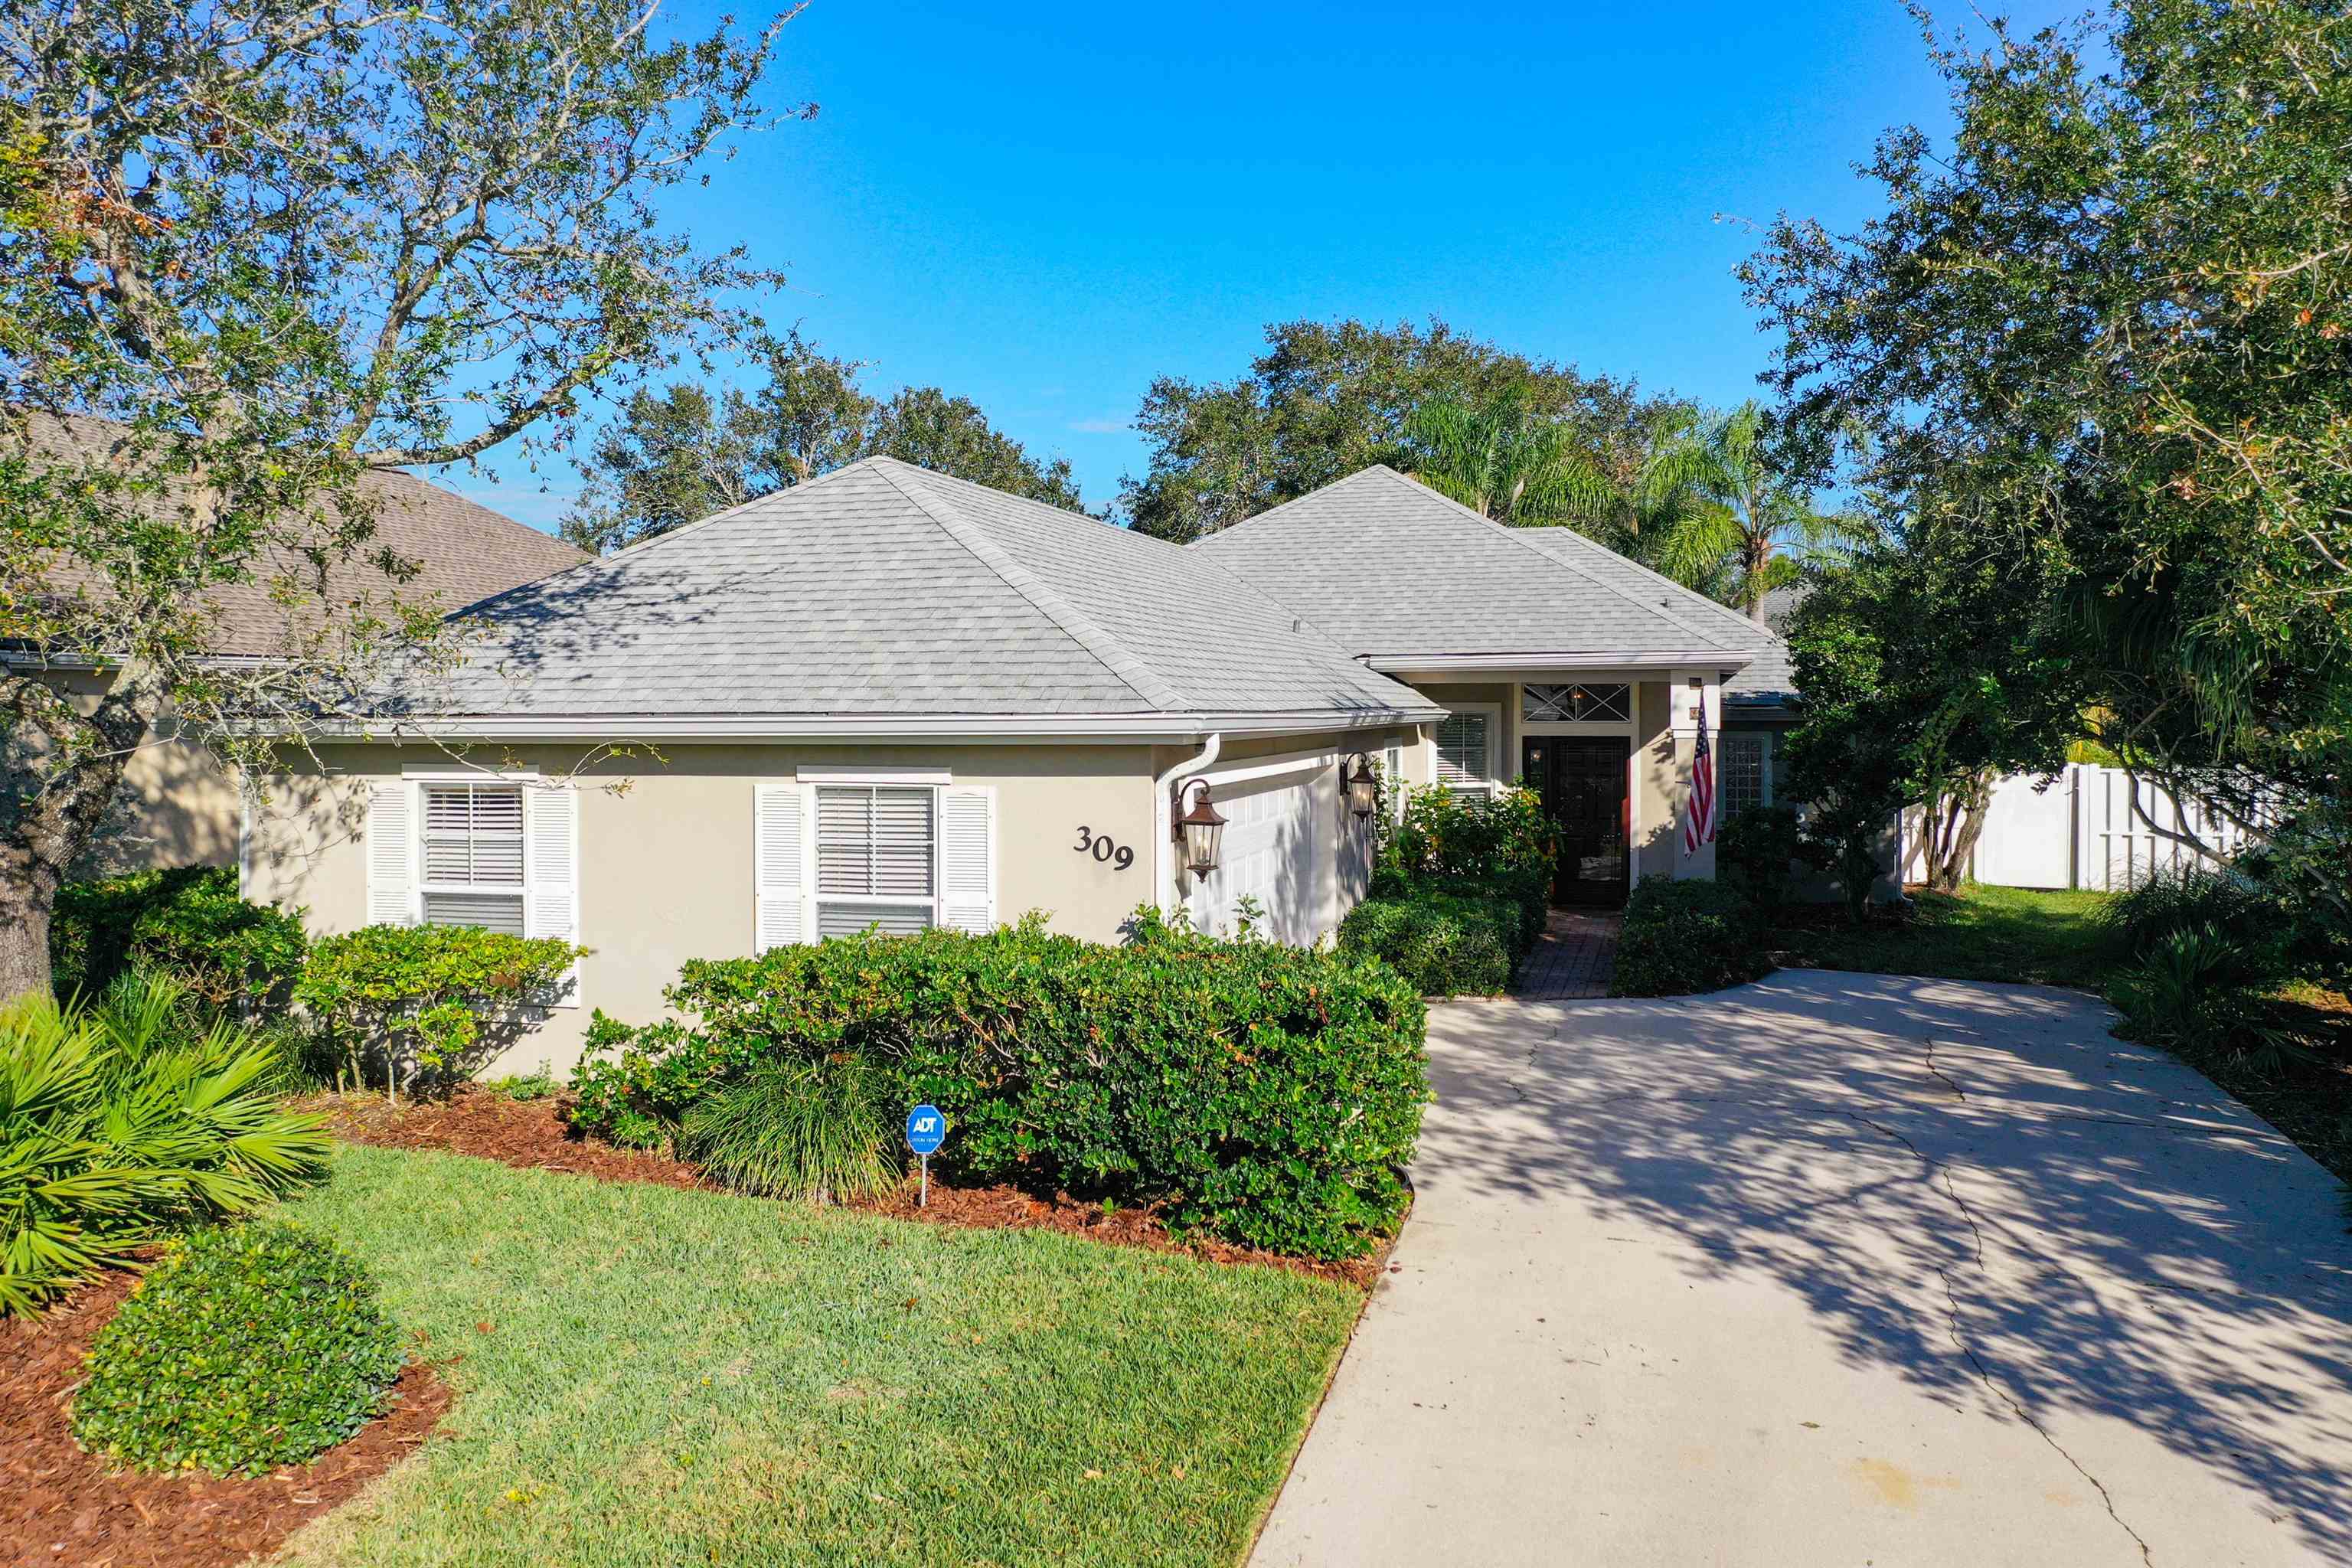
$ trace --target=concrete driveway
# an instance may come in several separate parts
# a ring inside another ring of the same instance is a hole
[[[1991,1565],[2284,1564],[2352,1562],[2352,1253],[2337,1182],[2236,1102],[2170,1059],[2110,1037],[2105,1006],[2061,990],[1796,971],[1732,992],[1686,1001],[1460,1004],[1433,1010],[1430,1049],[1436,1092],[1415,1172],[1418,1205],[1255,1555],[1258,1568],[1314,1564]]]

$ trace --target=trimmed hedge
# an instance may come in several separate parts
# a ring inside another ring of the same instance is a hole
[[[553,938],[527,938],[473,927],[374,925],[323,939],[315,945],[293,995],[305,1010],[343,1043],[354,1085],[362,1079],[363,1045],[385,1058],[387,1083],[396,1089],[399,1064],[413,1060],[419,1074],[463,1078],[523,1037],[533,1020],[530,1010],[553,994],[572,965],[590,951]]]
[[[867,936],[775,949],[755,959],[688,962],[667,999],[699,1022],[633,1028],[597,1015],[575,1082],[574,1124],[632,1143],[667,1137],[709,1096],[763,1066],[856,1051],[896,1076],[901,1102],[931,1101],[947,1112],[953,1129],[940,1163],[955,1177],[1164,1205],[1171,1225],[1293,1255],[1339,1258],[1366,1252],[1395,1226],[1406,1200],[1399,1169],[1411,1158],[1427,1094],[1423,1049],[1425,1013],[1420,995],[1389,969],[1339,954],[1197,937],[1143,921],[1137,944],[1117,949],[1047,933],[1035,914],[989,935]]]
[[[282,1011],[303,965],[307,945],[300,913],[250,902],[238,896],[236,872],[226,867],[146,870],[60,888],[52,914],[50,946],[53,988],[59,997],[97,994],[131,969],[167,972],[214,1009],[239,1003],[266,1011]]]
[[[220,1475],[261,1473],[278,1465],[304,1461],[346,1439],[382,1410],[405,1360],[401,1336],[377,1306],[371,1282],[349,1255],[288,1225],[258,1224],[199,1230],[149,1272],[99,1336],[89,1357],[87,1380],[73,1397],[72,1431],[80,1447],[121,1465],[152,1472],[196,1468]]]
[[[1716,990],[1758,979],[1773,968],[1765,948],[1765,928],[1753,907],[1738,889],[1716,880],[1670,879],[1654,875],[1643,878],[1629,898],[1616,953],[1612,994],[1621,996],[1679,995]]]
[[[1338,947],[1341,953],[1378,958],[1396,971],[1423,995],[1498,994],[1508,987],[1517,959],[1521,955],[1521,916],[1516,901],[1487,896],[1459,896],[1432,889],[1409,888],[1392,896],[1368,898],[1349,912],[1338,930]]]

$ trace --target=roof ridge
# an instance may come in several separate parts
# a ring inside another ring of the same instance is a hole
[[[1672,589],[1692,605],[1707,610],[1721,619],[1736,623],[1743,632],[1760,637],[1766,645],[1780,637],[1769,626],[1759,626],[1738,612],[1678,582],[1637,559],[1614,550],[1570,525],[1553,524],[1521,531],[1526,532],[1565,535],[1591,549],[1603,552],[1664,587]]]
[[[1328,491],[1363,478],[1384,475],[1401,479],[1407,478],[1385,463],[1373,463],[1233,523],[1200,535],[1181,547],[1186,549],[1210,544],[1243,528]]]
[[[1611,584],[1584,566],[1567,560],[1523,536],[1528,531],[1502,524],[1454,500],[1423,482],[1382,465],[1375,465],[1395,480],[1422,491],[1484,526],[1506,537],[1520,548],[1576,574],[1605,592],[1708,641],[1713,636],[1664,608]]]
[[[596,558],[558,533],[551,533],[494,509],[454,488],[402,468],[366,469],[368,475],[378,482],[403,481],[426,493],[426,497],[441,497],[466,510],[470,521],[475,515],[529,536],[533,540],[561,546],[588,561]],[[577,560],[570,565],[583,563]]]
[[[1181,710],[1187,705],[1176,689],[1118,640],[1021,564],[979,526],[958,513],[945,500],[919,493],[923,487],[905,484],[893,468],[908,466],[875,458],[875,472],[1101,663],[1106,669],[1157,710]]]

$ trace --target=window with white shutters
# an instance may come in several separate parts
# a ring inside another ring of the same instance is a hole
[[[1720,794],[1722,816],[1726,819],[1749,809],[1770,804],[1769,736],[1759,732],[1726,732],[1721,736]]]
[[[475,926],[517,935],[526,934],[523,790],[516,784],[426,784],[422,788],[421,912],[425,924]]]
[[[1454,712],[1439,725],[1436,737],[1436,781],[1455,789],[1487,787],[1492,776],[1489,744],[1490,715],[1483,711]]]
[[[822,785],[815,790],[815,937],[851,936],[875,926],[887,934],[907,934],[938,926],[938,789],[929,786]]]

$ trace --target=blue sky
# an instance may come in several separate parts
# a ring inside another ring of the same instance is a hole
[[[1137,6],[1110,5],[950,5],[815,0],[785,30],[772,100],[818,102],[819,117],[755,134],[711,183],[665,209],[709,244],[740,239],[793,279],[761,309],[837,353],[873,362],[869,389],[933,384],[971,398],[1031,449],[1069,457],[1091,507],[1147,460],[1128,422],[1154,375],[1230,379],[1257,353],[1265,322],[1297,318],[1445,319],[1504,346],[1723,404],[1751,395],[1769,352],[1729,271],[1754,242],[1739,222],[1786,210],[1847,224],[1867,216],[1872,191],[1851,173],[1885,126],[1948,122],[1914,23],[1894,0],[1802,0],[1797,4]],[[457,471],[443,479],[510,514],[551,528],[578,480],[566,469],[530,476],[503,464],[499,484]],[[707,23],[715,6],[671,9],[679,26]]]

